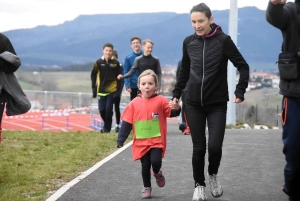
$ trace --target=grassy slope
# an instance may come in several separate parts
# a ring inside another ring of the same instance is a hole
[[[0,146],[0,200],[12,200],[16,201],[37,200],[44,200],[63,185],[77,176],[111,153],[116,150],[116,141],[117,135],[114,133],[104,135],[97,132],[43,132],[21,131],[3,131],[3,140]]]

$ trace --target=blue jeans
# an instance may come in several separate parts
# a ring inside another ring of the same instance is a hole
[[[114,93],[110,93],[109,95],[105,96],[100,96],[99,100],[98,101],[98,107],[100,114],[101,117],[104,123],[104,127],[103,128],[104,132],[110,132],[112,123],[113,109],[113,99]]]
[[[300,102],[294,99],[284,97],[282,103],[282,112],[283,130],[283,134],[282,138],[284,146],[283,150],[286,160],[286,165],[284,171],[285,180],[284,191],[290,198],[290,200],[300,200],[300,196],[299,189],[297,189],[300,185],[300,125],[299,121],[300,113]]]

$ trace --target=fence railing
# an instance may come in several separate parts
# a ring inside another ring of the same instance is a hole
[[[97,103],[98,99],[96,98],[92,98],[92,93],[72,92],[50,91],[43,91],[27,90],[23,90],[30,101],[32,106],[31,110],[47,110],[64,109],[68,109],[85,107],[89,106],[94,103]],[[122,100],[120,100],[124,103],[128,103],[129,101],[129,94],[123,94],[122,96]]]
[[[68,109],[79,108],[84,107],[88,107],[99,102],[97,98],[92,98],[92,93],[72,92],[50,91],[42,91],[28,90],[24,90],[25,94],[26,94],[30,101],[32,106],[31,110],[45,110]],[[278,115],[280,111],[280,106],[277,104],[272,104],[268,103],[268,104],[258,106],[257,104],[252,106],[247,104],[237,104],[236,111],[236,120],[247,123],[253,124],[258,123],[273,126],[280,126],[280,122],[278,120]],[[126,105],[130,102],[130,98],[129,93],[122,93],[121,105]],[[170,100],[171,96],[164,96]]]

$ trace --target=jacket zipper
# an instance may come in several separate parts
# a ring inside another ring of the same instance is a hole
[[[203,38],[204,42],[203,51],[202,55],[203,53],[202,57],[203,55],[203,61],[202,65],[203,71],[202,79],[201,90],[201,104],[203,107],[203,89],[204,79],[205,75],[204,77],[205,71],[204,67],[205,63],[205,60],[204,62],[205,58],[205,50],[206,42],[205,38]]]

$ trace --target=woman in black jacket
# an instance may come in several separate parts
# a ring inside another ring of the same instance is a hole
[[[178,80],[173,91],[173,103],[176,103],[181,96],[182,90],[186,90],[185,100],[186,106],[186,116],[189,123],[193,145],[193,154],[192,161],[195,184],[195,188],[193,196],[193,200],[206,200],[205,189],[205,177],[204,173],[206,146],[206,141],[205,130],[207,121],[209,134],[208,143],[208,159],[209,163],[208,170],[209,184],[211,192],[214,197],[220,197],[223,193],[222,187],[218,179],[218,170],[222,155],[222,147],[225,131],[228,95],[227,72],[227,66],[229,59],[239,71],[240,77],[234,93],[233,102],[238,103],[244,101],[244,94],[248,85],[249,73],[249,67],[245,60],[229,36],[223,33],[219,25],[213,24],[213,17],[210,9],[204,2],[193,7],[190,13],[191,20],[195,33],[185,38],[183,45],[183,54],[181,68]]]

